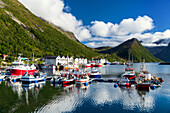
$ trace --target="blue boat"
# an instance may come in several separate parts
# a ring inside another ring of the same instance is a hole
[[[101,78],[102,74],[98,71],[100,70],[92,70],[91,75],[90,73],[90,78]]]

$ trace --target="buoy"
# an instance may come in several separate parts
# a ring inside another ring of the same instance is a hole
[[[155,88],[155,86],[153,86],[149,87],[154,90]]]
[[[118,84],[114,84],[114,87],[117,88],[118,86]]]
[[[126,86],[129,86],[129,83],[126,83]]]

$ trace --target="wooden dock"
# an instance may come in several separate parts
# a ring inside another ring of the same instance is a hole
[[[119,79],[113,79],[109,78],[111,79],[103,78],[92,78],[92,81],[101,82],[112,82],[110,83],[115,82],[119,81],[117,80]]]

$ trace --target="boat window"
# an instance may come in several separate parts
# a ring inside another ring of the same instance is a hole
[[[22,66],[24,64],[11,64],[14,66]]]

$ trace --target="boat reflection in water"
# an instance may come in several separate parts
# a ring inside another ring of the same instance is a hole
[[[83,85],[71,84],[66,86],[66,85],[63,86],[59,84],[51,84],[51,82],[31,84],[27,84],[27,85],[19,83],[12,83],[2,82],[0,85],[1,94],[6,96],[3,101],[0,101],[1,109],[2,112],[5,112],[6,108],[10,110],[7,112],[35,112],[48,113],[55,112],[59,113],[64,112],[86,112],[90,110],[89,112],[112,112],[117,108],[118,108],[118,112],[127,111],[135,111],[135,110],[139,112],[152,112],[155,106],[155,101],[153,93],[154,90],[142,90],[136,89],[136,87],[132,85],[131,87],[122,87],[114,88],[114,84],[112,83],[108,83],[100,82],[96,83],[88,84],[88,86]],[[4,101],[7,104],[3,104]],[[87,109],[82,109],[82,108],[86,108]],[[4,105],[9,105],[7,106]]]
[[[136,108],[140,109],[138,110],[142,112],[145,111],[149,111],[153,110],[154,106],[155,106],[154,104],[154,100],[152,96],[150,95],[149,94],[149,88],[139,89],[136,88],[136,86],[127,87],[123,86],[125,87],[120,87],[121,92],[122,96],[120,96],[124,98],[122,98],[123,108],[123,109],[132,110],[136,109]]]

